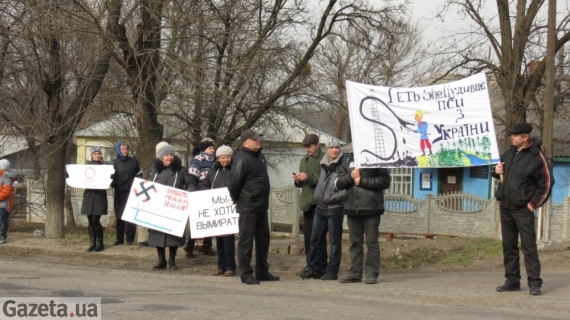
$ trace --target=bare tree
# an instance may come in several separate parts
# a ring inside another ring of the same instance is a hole
[[[363,26],[389,24],[398,19],[402,6],[372,6],[367,0],[326,1],[316,4],[305,1],[276,0],[263,2],[228,0],[185,1],[138,0],[122,3],[121,18],[115,26],[112,41],[116,46],[113,57],[126,71],[133,102],[133,112],[139,140],[139,159],[145,168],[152,159],[154,144],[162,138],[164,133],[162,123],[170,118],[176,131],[194,145],[206,136],[224,143],[232,143],[244,129],[252,127],[272,110],[287,110],[285,98],[294,96],[296,91],[304,87],[303,81],[310,73],[309,61],[316,52],[319,44],[330,35],[336,25],[346,23]],[[88,5],[83,5],[88,13]]]
[[[335,33],[323,42],[312,64],[312,82],[307,93],[309,107],[303,108],[298,111],[300,118],[314,119],[316,127],[327,127],[330,134],[347,141],[351,141],[345,84],[347,80],[379,86],[412,86],[419,83],[423,77],[435,64],[426,62],[429,58],[422,46],[421,39],[421,33],[411,21],[404,20],[389,24],[383,24],[374,26],[357,28],[347,25],[335,29]],[[310,116],[317,111],[318,117]]]
[[[506,129],[517,123],[526,121],[528,108],[535,98],[543,77],[546,66],[545,60],[546,56],[546,22],[540,12],[546,0],[498,0],[493,4],[480,0],[449,0],[441,12],[443,17],[448,10],[459,10],[468,21],[472,22],[473,29],[452,35],[453,41],[445,50],[444,54],[449,57],[453,64],[449,69],[449,73],[459,70],[466,70],[472,73],[488,71],[494,76],[500,89],[504,107],[504,113],[494,116]],[[568,26],[570,19],[570,14],[566,13],[557,27],[556,51],[560,50],[570,39],[570,30]],[[486,17],[484,8],[492,7],[492,15]],[[504,144],[508,143],[508,132],[504,131]]]
[[[46,236],[52,238],[64,237],[65,158],[68,144],[77,126],[98,92],[109,67],[111,57],[110,50],[104,46],[101,35],[92,32],[92,17],[87,16],[73,3],[57,1],[34,1],[2,0],[0,10],[3,35],[3,47],[6,51],[2,56],[2,72],[0,97],[5,103],[0,113],[7,123],[15,126],[29,138],[40,142],[47,161],[46,214]],[[118,0],[108,0],[105,8],[98,9],[96,18],[107,21],[106,33],[111,33],[112,21],[117,18]]]

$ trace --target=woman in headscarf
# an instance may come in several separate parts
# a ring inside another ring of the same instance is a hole
[[[152,165],[147,180],[174,188],[185,190],[189,190],[190,180],[190,176],[187,169],[183,167],[181,159],[175,155],[176,151],[174,147],[169,145],[161,147],[157,154],[157,158]],[[176,254],[179,246],[184,246],[185,242],[185,236],[179,237],[152,229],[149,230],[148,245],[157,248],[158,256],[158,263],[152,268],[157,269],[165,269],[167,265],[165,254],[165,248],[169,247],[169,257],[168,264],[171,270],[178,270],[175,261]]]
[[[87,250],[90,252],[98,252],[104,250],[103,239],[103,229],[100,220],[102,215],[107,215],[108,205],[106,189],[84,189],[81,213],[83,215],[87,215],[88,223],[88,228],[90,240],[90,245]],[[90,149],[91,156],[91,160],[86,163],[92,165],[111,164],[103,162],[101,149],[99,146],[95,146]]]
[[[207,175],[203,182],[203,189],[210,189],[227,187],[229,183],[232,157],[233,153],[232,149],[228,146],[223,145],[218,148],[216,152],[217,161],[214,164],[212,169]],[[231,235],[216,236],[217,245],[218,265],[217,269],[213,274],[217,275],[234,276],[236,268],[235,253],[235,234],[229,234]]]

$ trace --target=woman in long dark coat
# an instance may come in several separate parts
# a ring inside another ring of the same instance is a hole
[[[108,202],[107,201],[107,194],[105,189],[86,189],[83,194],[83,199],[81,211],[81,215],[87,215],[88,223],[88,228],[90,239],[90,245],[87,251],[92,252],[98,252],[104,250],[103,239],[103,229],[100,220],[102,215],[107,215]],[[91,155],[91,160],[86,164],[93,165],[98,165],[103,164],[101,149],[99,146],[95,146],[90,149]]]
[[[175,148],[169,145],[163,147],[158,151],[157,158],[152,165],[147,180],[164,185],[172,187],[177,189],[188,190],[190,182],[190,175],[185,167],[183,167],[181,159],[175,155]],[[169,257],[168,264],[173,271],[178,269],[175,262],[175,258],[178,247],[185,245],[185,236],[179,237],[156,230],[150,228],[149,232],[148,245],[157,248],[158,256],[158,263],[152,268],[157,269],[165,269],[167,266],[165,255],[165,247],[169,247]]]

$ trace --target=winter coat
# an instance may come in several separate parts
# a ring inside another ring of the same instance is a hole
[[[320,170],[320,162],[325,154],[321,149],[317,149],[312,155],[307,155],[302,158],[299,167],[299,173],[303,172],[307,174],[307,180],[303,181],[295,181],[295,186],[302,189],[299,202],[301,211],[308,212],[315,203],[313,196],[316,187],[319,180]]]
[[[550,195],[554,182],[552,171],[549,167],[541,151],[541,140],[537,138],[531,138],[531,143],[529,147],[518,152],[516,147],[511,147],[500,157],[500,161],[504,163],[504,167],[503,182],[498,185],[496,196],[502,207],[511,209],[524,208],[530,203],[532,207],[537,208],[544,204]],[[493,169],[492,176],[500,180],[500,175],[496,174]]]
[[[216,156],[203,152],[199,153],[201,154],[196,155],[192,161],[188,170],[191,178],[190,182],[190,190],[193,191],[201,190],[203,181],[212,168],[216,160]]]
[[[231,162],[224,168],[219,161],[214,163],[212,170],[208,173],[206,177],[202,183],[202,189],[206,190],[209,189],[214,189],[228,187],[230,179],[231,171],[231,167],[232,163]]]
[[[266,212],[269,207],[270,183],[267,168],[266,160],[260,149],[256,152],[245,148],[234,158],[231,173],[230,182],[228,188],[231,197],[236,206],[236,211],[239,213]]]
[[[189,191],[190,175],[187,169],[182,165],[182,161],[178,156],[174,156],[173,160],[169,167],[164,167],[164,166],[161,160],[157,159],[152,164],[149,175],[146,179],[153,182],[178,189]],[[149,229],[149,233],[148,242],[149,246],[158,247],[170,247],[185,246],[185,235],[179,237],[156,230],[152,229]]]
[[[7,176],[7,170],[0,170],[0,209],[4,209],[8,212],[11,212],[13,207],[13,197],[12,178]]]
[[[108,205],[106,189],[85,189],[83,194],[83,198],[81,210],[81,215],[107,215]],[[110,163],[97,162],[93,161],[90,161],[86,164],[94,165],[98,165],[105,164],[109,165]]]
[[[360,172],[361,176],[360,185],[356,186],[351,178],[351,172],[355,169],[354,164],[354,159],[352,156],[349,161],[350,165],[345,167],[340,166],[336,185],[338,189],[347,189],[344,204],[344,213],[349,216],[380,215],[384,214],[384,203],[383,190],[390,188],[391,177],[388,169],[382,168],[360,168]]]
[[[115,171],[111,185],[111,187],[115,189],[115,193],[126,192],[130,192],[131,187],[135,177],[142,177],[143,172],[141,171],[138,160],[135,158],[127,156],[125,160],[123,160],[119,157],[113,160],[113,164]]]
[[[321,168],[320,171],[319,180],[314,192],[314,202],[321,208],[329,209],[334,208],[338,208],[343,206],[343,197],[339,198],[336,196],[338,191],[335,184],[338,174],[339,169],[341,166],[345,166],[344,170],[345,172],[348,165],[347,158],[342,151],[336,159],[331,162],[328,154],[325,154],[320,163]]]

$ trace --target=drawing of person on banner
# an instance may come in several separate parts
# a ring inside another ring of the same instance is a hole
[[[420,110],[416,110],[415,117],[416,122],[417,120],[417,130],[413,131],[416,133],[420,133],[420,148],[422,151],[424,156],[426,155],[425,152],[425,148],[427,147],[429,151],[429,155],[432,155],[431,144],[429,140],[427,131],[428,129],[428,123],[424,121],[423,120],[423,116],[425,113]]]

